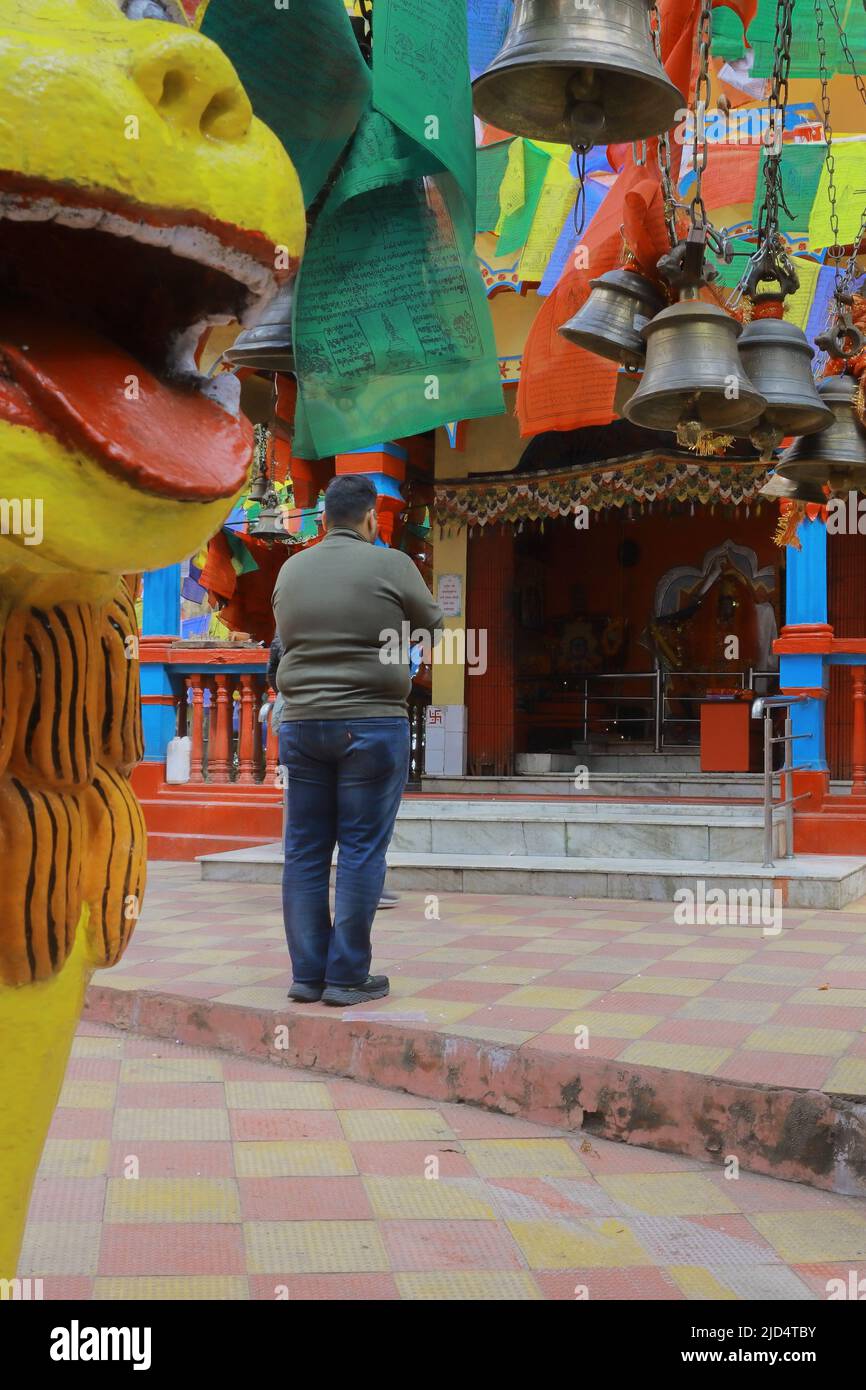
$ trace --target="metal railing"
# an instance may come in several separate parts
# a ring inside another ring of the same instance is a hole
[[[756,679],[778,680],[778,672],[749,667],[745,672],[717,671],[668,671],[657,668],[651,671],[594,674],[583,679],[583,744],[589,744],[592,724],[599,719],[591,714],[591,706],[611,704],[615,707],[610,722],[616,730],[621,726],[638,724],[651,733],[654,752],[661,752],[666,745],[666,725],[700,725],[700,716],[674,715],[670,713],[671,700],[703,700],[703,696],[696,690],[672,693],[671,687],[678,679],[699,678],[705,682],[722,679],[733,682],[733,689],[752,690]],[[644,693],[629,694],[624,690],[606,694],[591,690],[593,682],[647,681],[651,687]],[[631,715],[619,714],[617,707],[626,702],[644,706],[646,713]]]
[[[794,856],[793,833],[793,808],[795,803],[810,796],[810,791],[794,796],[785,794],[783,800],[775,802],[773,796],[773,778],[778,773],[782,779],[789,778],[794,769],[789,760],[789,747],[795,740],[812,737],[808,734],[793,734],[790,707],[796,704],[807,703],[809,697],[802,695],[760,696],[753,701],[751,712],[753,718],[763,718],[763,772],[764,868],[774,868],[774,811],[784,808],[785,840],[784,858],[791,860]],[[774,736],[772,711],[776,708],[785,708],[784,735]],[[773,747],[777,744],[784,744],[784,756],[781,768],[773,769]],[[783,782],[779,789],[786,794],[791,788]]]

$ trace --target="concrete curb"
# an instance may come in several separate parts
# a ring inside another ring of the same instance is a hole
[[[272,1011],[145,990],[123,990],[96,984],[88,990],[84,1018],[148,1036],[212,1048],[277,1065],[309,1068],[444,1102],[464,1102],[539,1123],[726,1165],[735,1158],[740,1168],[846,1195],[866,1196],[866,1103],[820,1091],[733,1082],[702,1075],[624,1063],[577,1053],[574,1058],[524,1046],[489,1043],[404,1023],[337,1011],[321,1012],[301,1008]]]

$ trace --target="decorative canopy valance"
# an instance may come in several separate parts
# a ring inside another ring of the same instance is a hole
[[[575,467],[527,474],[510,474],[440,482],[435,487],[434,519],[440,528],[529,521],[575,515],[582,506],[596,513],[606,508],[669,502],[735,506],[755,504],[769,473],[761,463],[707,459],[693,460],[679,456],[655,453]]]

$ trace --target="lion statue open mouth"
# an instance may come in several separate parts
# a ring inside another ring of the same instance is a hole
[[[0,0],[0,608],[0,1187],[0,1278],[13,1275],[31,1186],[91,972],[120,958],[138,915],[146,876],[143,818],[127,779],[142,753],[134,608],[122,575],[160,567],[193,552],[217,529],[244,486],[250,461],[253,432],[239,413],[235,378],[206,379],[196,369],[196,350],[210,325],[251,318],[297,268],[304,241],[304,209],[297,177],[281,142],[257,119],[230,63],[216,46],[187,27],[176,0]]]

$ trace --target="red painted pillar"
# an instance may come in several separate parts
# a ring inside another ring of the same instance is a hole
[[[203,765],[204,742],[203,736],[204,702],[204,689],[201,675],[194,674],[187,677],[187,685],[192,691],[191,748],[190,783],[200,783],[204,782]]]
[[[210,741],[208,765],[208,780],[212,783],[225,783],[229,781],[229,766],[232,730],[231,719],[231,692],[229,686],[229,676],[222,674],[215,676],[215,700],[212,697]]]
[[[514,534],[511,528],[495,528],[483,527],[469,537],[466,592],[467,628],[487,633],[487,671],[482,675],[466,674],[465,687],[468,728],[468,770],[471,775],[511,775],[514,767],[514,640],[512,602],[514,583]]]
[[[854,665],[851,669],[852,682],[853,718],[852,741],[852,796],[859,798],[866,798],[866,667]]]
[[[240,698],[238,748],[238,783],[252,784],[254,780],[254,727],[256,720],[254,677],[250,674],[241,674],[240,679]]]
[[[269,722],[266,747],[265,781],[272,785],[275,783],[277,766],[279,761],[279,742],[278,735],[274,733]],[[268,692],[268,697],[272,702],[275,698],[275,693],[271,688]]]

